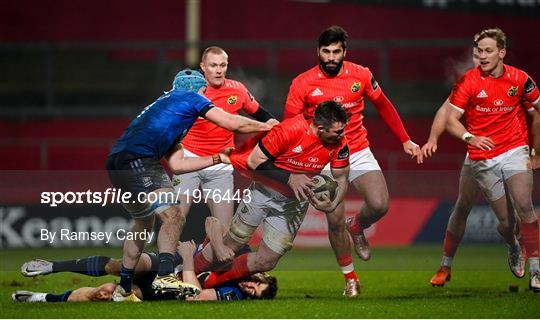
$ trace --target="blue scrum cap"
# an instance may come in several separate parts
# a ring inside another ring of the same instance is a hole
[[[203,75],[199,72],[194,70],[188,69],[184,69],[179,72],[175,77],[173,83],[173,89],[185,89],[183,90],[198,92],[201,87],[206,87],[207,83]]]

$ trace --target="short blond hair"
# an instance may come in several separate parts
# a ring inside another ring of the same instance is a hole
[[[212,46],[207,48],[203,51],[201,58],[201,61],[204,61],[208,55],[209,53],[216,54],[224,54],[227,56],[228,56],[226,52],[223,48],[216,46]]]
[[[506,36],[504,32],[499,28],[495,27],[496,28],[491,28],[483,30],[475,35],[473,39],[474,43],[474,46],[477,47],[479,42],[483,39],[488,38],[494,39],[496,41],[498,49],[502,49],[506,48]]]

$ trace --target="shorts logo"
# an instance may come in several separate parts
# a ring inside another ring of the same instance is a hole
[[[319,161],[319,158],[317,157],[311,157],[308,159],[310,162],[314,162],[315,163]]]
[[[495,106],[502,106],[504,103],[504,101],[500,99],[498,99],[493,102]]]
[[[354,82],[351,87],[351,92],[355,93],[359,91],[361,87],[361,82]]]
[[[153,184],[151,178],[152,177],[142,177],[142,181],[145,188],[146,188],[152,185]]]
[[[230,96],[227,101],[228,103],[228,104],[232,105],[236,104],[237,100],[237,96]]]
[[[332,99],[336,102],[341,103],[344,99],[344,97],[342,96],[337,96]]]
[[[518,90],[518,86],[513,86],[508,89],[508,96],[514,96],[516,95]]]
[[[172,184],[174,185],[172,186],[176,186],[179,185],[182,181],[181,177],[180,176],[176,176],[176,174],[173,178]]]

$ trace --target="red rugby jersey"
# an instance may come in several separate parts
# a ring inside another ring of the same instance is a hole
[[[450,104],[460,111],[465,113],[467,130],[474,135],[490,137],[496,146],[491,150],[485,151],[468,146],[469,155],[472,160],[483,160],[492,158],[514,148],[528,144],[528,136],[526,118],[523,102],[533,103],[540,98],[540,94],[535,83],[523,70],[504,64],[504,72],[502,76],[494,78],[484,74],[479,67],[469,71],[455,83],[450,96]]]
[[[258,142],[260,147],[265,153],[273,158],[275,166],[293,173],[304,173],[312,176],[320,173],[323,168],[329,163],[332,168],[343,168],[349,165],[349,151],[346,138],[341,139],[338,143],[331,145],[323,144],[312,131],[310,127],[311,120],[306,120],[303,115],[299,115],[293,118],[287,119],[275,126],[267,133],[261,134],[248,141],[231,153],[231,161],[235,169],[244,175],[253,176],[247,169],[247,158]],[[287,196],[294,196],[294,194],[288,186],[284,186],[272,180],[259,176],[255,179]]]
[[[228,147],[234,147],[234,134],[230,131],[220,127],[205,119],[199,117],[191,128],[185,138],[181,142],[184,148],[200,156],[208,156],[219,152]],[[205,95],[213,104],[227,112],[233,114],[237,114],[242,110],[249,114],[255,113],[259,109],[259,104],[242,83],[229,79],[225,79],[224,84],[218,88],[214,88],[210,86],[206,90]]]
[[[303,113],[305,117],[311,118],[317,105],[323,101],[333,100],[342,104],[344,108],[348,111],[350,119],[345,131],[349,146],[353,153],[363,149],[369,146],[367,138],[367,131],[363,124],[364,97],[374,100],[383,92],[368,68],[344,60],[342,72],[334,77],[328,77],[316,66],[296,77],[291,84],[285,107],[284,117],[287,118],[298,114]]]

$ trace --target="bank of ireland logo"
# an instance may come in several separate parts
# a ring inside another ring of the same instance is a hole
[[[228,104],[232,105],[236,104],[237,100],[237,96],[230,96],[227,101],[228,103]]]
[[[517,93],[518,88],[517,86],[513,86],[509,88],[508,91],[508,96],[515,96]]]
[[[361,86],[361,82],[354,82],[351,87],[351,92],[355,93],[359,91]]]

